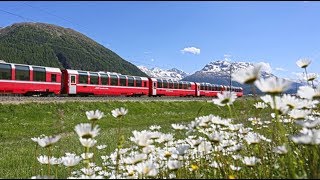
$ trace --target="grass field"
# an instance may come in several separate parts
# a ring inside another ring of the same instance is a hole
[[[195,118],[211,114],[225,118],[232,116],[235,123],[241,123],[246,127],[251,127],[253,131],[261,133],[267,138],[271,139],[274,135],[278,136],[282,136],[279,129],[275,130],[272,125],[263,127],[254,124],[253,121],[248,121],[249,118],[258,117],[266,121],[271,121],[271,109],[259,110],[255,109],[253,105],[256,101],[253,99],[240,98],[233,104],[231,116],[227,107],[220,107],[206,101],[182,102],[118,102],[114,101],[106,102],[83,102],[49,103],[42,104],[38,103],[32,103],[16,105],[0,105],[0,139],[1,137],[0,146],[1,151],[0,162],[0,178],[30,178],[46,171],[46,167],[39,164],[35,156],[36,143],[31,140],[32,137],[38,137],[42,134],[49,135],[55,135],[60,134],[63,136],[53,147],[52,155],[59,157],[63,156],[65,152],[73,152],[77,154],[82,154],[83,150],[74,129],[77,124],[89,122],[84,112],[97,109],[104,112],[105,116],[97,122],[101,130],[100,134],[96,139],[99,145],[104,143],[108,147],[102,151],[95,151],[96,163],[101,162],[98,156],[110,154],[116,149],[118,136],[117,131],[118,125],[120,125],[122,134],[126,141],[131,136],[133,130],[141,131],[147,129],[152,125],[157,125],[161,126],[160,132],[175,134],[177,138],[181,136],[170,125],[176,123],[185,124],[195,120]],[[285,155],[277,157],[276,161],[271,162],[264,159],[261,164],[253,167],[244,167],[239,171],[233,171],[229,168],[225,168],[217,170],[209,167],[206,163],[202,162],[204,166],[198,165],[199,169],[197,173],[193,172],[187,173],[186,170],[177,172],[176,177],[189,178],[300,178],[307,177],[308,172],[312,166],[306,164],[316,162],[310,161],[310,157],[315,158],[314,154],[319,152],[318,146],[309,148],[288,142],[289,152]],[[268,151],[271,147],[268,142],[262,142],[255,145],[245,145],[240,154],[242,155],[274,158]],[[111,115],[112,109],[123,107],[129,110],[128,114],[123,119],[119,120]],[[296,133],[298,129],[294,123],[290,123],[285,127],[286,133]],[[68,177],[67,169],[60,167],[58,174],[59,179]],[[229,157],[221,160],[227,163],[237,162]],[[42,149],[38,149],[37,155],[48,153]],[[315,163],[315,168],[319,171],[319,163]],[[315,153],[310,152],[311,148]],[[180,175],[184,173],[187,176]]]

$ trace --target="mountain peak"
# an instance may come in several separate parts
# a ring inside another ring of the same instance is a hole
[[[143,66],[137,66],[140,70],[148,75],[148,76],[156,78],[170,79],[173,80],[180,80],[187,76],[188,74],[183,71],[176,68],[173,68],[168,70],[164,70],[160,68],[156,67],[149,69],[147,67]]]

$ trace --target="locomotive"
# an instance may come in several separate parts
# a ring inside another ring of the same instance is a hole
[[[145,77],[126,75],[110,72],[97,72],[68,69],[60,69],[58,68],[21,64],[0,62],[0,94],[36,95],[49,96],[49,95],[86,96],[92,95],[95,96],[165,96],[196,97],[204,96],[209,97],[215,97],[219,92],[228,91],[236,92],[237,96],[239,97],[243,96],[243,89],[240,87],[226,86],[207,83],[192,82],[186,81],[177,81],[158,78]]]

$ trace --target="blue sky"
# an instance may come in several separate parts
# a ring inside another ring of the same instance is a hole
[[[269,63],[273,73],[279,76],[294,78],[294,73],[303,71],[294,63],[300,58],[308,58],[312,60],[308,71],[320,74],[320,2],[297,1],[287,2],[253,2],[193,1],[179,1],[175,2],[165,1],[152,2],[142,1],[132,2],[128,1],[116,2],[100,1],[92,2],[88,1],[52,2],[23,1],[7,2],[1,1],[0,6],[0,26],[5,27],[17,22],[40,22],[53,24],[73,29],[84,34],[118,54],[126,60],[136,65],[143,65],[149,67],[159,67],[164,69],[177,68],[189,73],[202,69],[207,63],[228,58],[232,61],[262,62]]]

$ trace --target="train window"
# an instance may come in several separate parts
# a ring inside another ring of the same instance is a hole
[[[24,80],[29,81],[30,79],[29,67],[27,66],[25,66],[15,65],[16,72],[15,77],[16,80]]]
[[[80,72],[79,70],[78,74],[79,72],[79,83],[82,84],[88,84],[88,77],[87,72]]]
[[[215,84],[213,87],[214,92],[215,91],[217,91],[217,86]]]
[[[99,80],[98,73],[90,73],[90,84],[99,84],[99,81],[98,78]]]
[[[163,88],[168,88],[168,84],[167,80],[163,80]]]
[[[136,81],[136,87],[142,87],[142,82],[140,77],[135,77]]]
[[[51,82],[57,82],[56,79],[56,74],[51,74]]]
[[[105,74],[100,74],[101,76],[101,84],[104,85],[109,85],[108,79],[109,80],[107,75]]]
[[[144,82],[144,87],[147,87],[147,82]]]
[[[120,75],[119,79],[120,77],[120,86],[126,86],[126,80],[127,82],[126,77],[127,76],[121,75]]]
[[[188,85],[188,89],[191,89],[191,83],[190,82],[186,85]]]
[[[157,79],[157,86],[158,88],[162,88],[163,87],[162,80],[161,79]]]
[[[170,80],[168,80],[168,88],[173,88],[173,82]]]
[[[118,86],[118,77],[115,75],[110,75],[110,79],[111,77],[110,81],[110,85]]]
[[[45,68],[37,67],[32,67],[33,69],[33,81],[44,81],[45,83],[46,79],[46,73]]]
[[[134,86],[134,78],[129,76],[128,77],[128,86]]]
[[[11,70],[11,65],[7,64],[0,64],[0,79],[5,79],[10,80],[12,76],[11,77],[12,68]]]
[[[175,81],[174,83],[173,81],[174,85],[174,89],[178,89],[179,87],[179,83]]]
[[[183,85],[184,86],[182,82],[179,82],[179,89],[183,89]]]
[[[71,84],[76,84],[75,77],[75,75],[72,75],[71,78]]]

